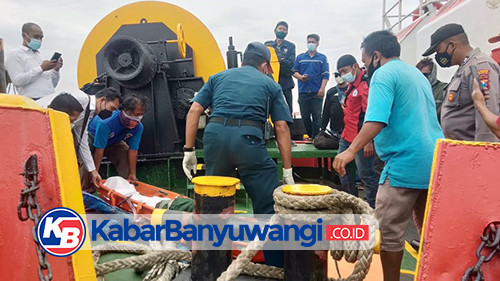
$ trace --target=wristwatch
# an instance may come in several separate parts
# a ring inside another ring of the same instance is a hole
[[[184,146],[183,149],[184,150],[182,151],[189,152],[195,151],[195,147],[187,148],[189,147]]]

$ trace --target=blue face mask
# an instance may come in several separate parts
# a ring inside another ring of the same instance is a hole
[[[27,34],[26,36],[31,40],[27,43],[27,47],[28,47],[34,51],[36,51],[40,49],[42,42],[41,40],[30,38]]]
[[[314,43],[308,43],[307,46],[309,52],[313,52],[316,51],[317,45]]]
[[[341,76],[343,81],[348,82],[346,83],[351,83],[355,81],[356,77],[355,75],[354,75],[350,72],[347,73],[342,76]]]

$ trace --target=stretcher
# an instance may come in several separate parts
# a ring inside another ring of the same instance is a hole
[[[101,199],[113,206],[118,207],[128,212],[140,214],[144,214],[151,215],[155,209],[155,206],[148,205],[143,202],[138,201],[116,191],[110,188],[105,185],[106,180],[102,180],[98,185],[97,190]],[[160,188],[138,181],[134,184],[135,188],[141,195],[149,197],[159,197],[171,200],[171,202],[178,198],[189,198],[184,195]]]

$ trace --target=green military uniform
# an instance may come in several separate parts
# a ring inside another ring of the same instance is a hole
[[[445,94],[446,87],[448,86],[448,83],[443,82],[438,80],[432,86],[432,90],[436,106],[436,110],[439,121],[441,114],[441,109]]]
[[[254,213],[259,214],[269,214],[274,213],[272,192],[280,185],[278,176],[276,163],[269,157],[263,135],[263,125],[267,118],[266,112],[269,111],[273,121],[283,121],[292,122],[291,117],[280,86],[267,76],[252,66],[242,66],[244,67],[230,69],[211,76],[208,81],[192,101],[199,103],[203,108],[212,107],[212,112],[203,136],[205,166],[207,175],[230,176],[237,167],[243,185],[251,197]],[[269,103],[269,110],[266,109]]]

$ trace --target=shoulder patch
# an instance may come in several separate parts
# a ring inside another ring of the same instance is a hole
[[[448,97],[448,101],[452,102],[453,101],[455,96],[454,97],[454,93],[449,93]]]

